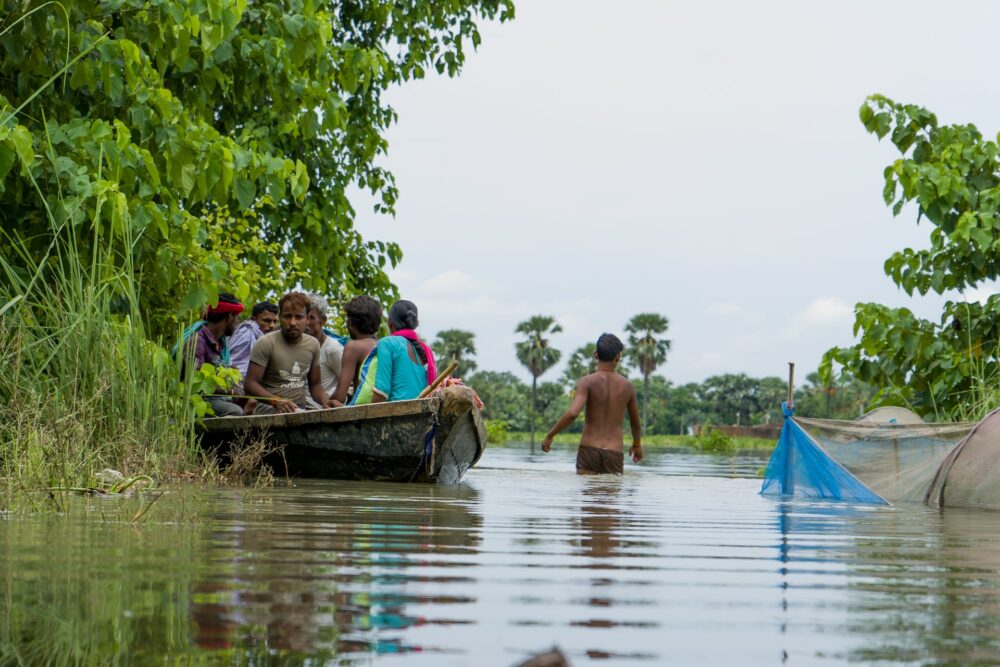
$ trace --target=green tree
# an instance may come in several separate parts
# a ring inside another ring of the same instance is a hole
[[[515,343],[517,357],[521,364],[527,368],[532,377],[530,408],[530,439],[532,451],[534,451],[535,421],[538,378],[558,362],[561,355],[560,351],[552,347],[548,337],[563,330],[556,322],[554,318],[548,316],[536,315],[518,324],[514,332],[524,336],[525,340]]]
[[[567,360],[567,364],[563,374],[562,381],[565,386],[570,389],[576,386],[579,379],[597,370],[597,362],[594,356],[596,352],[596,345],[593,343],[587,343],[574,351]]]
[[[656,369],[665,362],[671,344],[670,340],[657,337],[667,331],[669,324],[667,317],[654,313],[642,313],[633,317],[625,326],[625,330],[628,335],[629,346],[626,355],[643,376],[643,406],[642,413],[643,429],[645,432],[648,422],[648,388],[649,378]]]
[[[427,69],[457,75],[469,48],[480,44],[477,20],[513,17],[512,0],[354,2],[275,0],[158,0],[66,0],[60,3],[4,5],[24,13],[5,15],[0,44],[0,230],[0,252],[13,263],[21,261],[16,249],[42,259],[54,238],[49,214],[58,228],[71,230],[81,255],[112,237],[124,267],[126,253],[141,279],[144,310],[160,333],[174,331],[179,308],[191,308],[216,299],[216,286],[224,282],[245,299],[253,290],[255,277],[274,270],[274,248],[285,249],[279,265],[280,283],[328,293],[370,293],[386,298],[396,291],[384,271],[402,257],[397,244],[364,240],[356,228],[350,188],[369,192],[379,212],[393,214],[397,193],[393,175],[376,163],[387,148],[386,130],[397,117],[384,95],[394,85],[423,77]],[[242,232],[228,232],[226,248],[206,244],[221,206],[251,221]]]
[[[461,378],[472,372],[477,368],[477,364],[470,357],[476,354],[474,333],[459,329],[450,329],[439,332],[432,344],[432,348],[442,368],[452,360],[458,361],[458,366],[454,375]]]
[[[468,378],[468,384],[474,388],[484,402],[483,417],[488,420],[501,420],[507,423],[510,429],[516,431],[527,431],[529,426],[529,406],[530,390],[522,380],[511,372],[479,371]]]
[[[795,413],[808,417],[853,420],[863,414],[875,393],[874,389],[852,377],[841,374],[825,379],[818,371],[806,375],[806,383],[795,391]]]
[[[588,343],[574,351],[567,361],[567,365],[562,377],[562,382],[568,389],[572,390],[580,378],[597,370],[597,361],[595,357],[596,349],[596,343]],[[616,370],[623,377],[628,377],[629,367],[624,357]]]
[[[904,248],[887,259],[883,268],[891,280],[910,295],[975,287],[1000,276],[1000,147],[994,139],[986,139],[973,124],[941,125],[934,114],[919,106],[900,104],[878,94],[868,98],[859,111],[864,127],[880,139],[888,136],[901,155],[884,170],[883,200],[896,216],[910,203],[918,221],[928,221],[929,247],[918,250]],[[848,375],[880,389],[874,400],[876,404],[904,404],[921,414],[943,416],[965,408],[975,397],[982,380],[1000,378],[1000,323],[995,314],[1000,306],[1000,295],[992,295],[985,304],[947,301],[937,322],[918,318],[908,308],[892,308],[876,303],[856,304],[854,329],[860,340],[855,345],[828,350],[820,367],[824,383],[831,384],[833,363],[841,364]]]

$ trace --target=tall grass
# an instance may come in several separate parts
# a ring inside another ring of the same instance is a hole
[[[125,230],[110,234],[111,224],[102,218],[102,201],[98,198],[86,244],[77,239],[78,230],[49,218],[51,239],[45,255],[33,256],[15,230],[4,230],[0,245],[0,509],[38,506],[39,498],[56,500],[50,490],[94,485],[94,473],[109,467],[129,476],[142,473],[159,478],[198,467],[199,455],[192,428],[195,420],[189,387],[178,382],[178,366],[165,349],[149,340],[142,316],[142,301],[132,260],[133,240]]]

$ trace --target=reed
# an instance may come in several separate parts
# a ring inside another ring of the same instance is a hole
[[[95,485],[95,473],[109,467],[129,477],[146,474],[161,478],[198,469],[202,462],[192,433],[195,420],[190,384],[179,383],[178,364],[163,347],[149,340],[144,323],[136,269],[131,260],[135,240],[126,229],[114,230],[101,214],[105,203],[98,197],[86,236],[49,216],[51,238],[46,254],[33,256],[15,230],[3,230],[0,240],[0,496],[0,510],[65,506],[53,490]]]

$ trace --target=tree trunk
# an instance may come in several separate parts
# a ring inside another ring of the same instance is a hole
[[[530,437],[531,453],[534,454],[535,450],[535,416],[536,396],[537,376],[533,375],[532,380],[532,386],[530,412]]]
[[[647,431],[648,409],[648,399],[649,393],[648,386],[649,374],[644,373],[643,390],[642,422],[642,430],[644,437]]]

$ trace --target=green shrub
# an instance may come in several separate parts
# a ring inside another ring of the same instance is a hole
[[[701,449],[708,452],[719,453],[727,453],[735,450],[735,442],[733,438],[715,429],[706,427],[701,432],[697,438],[698,444]]]
[[[508,424],[505,420],[499,419],[494,419],[490,420],[485,420],[485,422],[488,443],[495,444],[502,444],[506,443],[509,437],[509,429]]]

